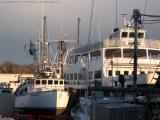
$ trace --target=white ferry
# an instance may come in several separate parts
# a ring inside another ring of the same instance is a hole
[[[114,32],[107,38],[101,41],[95,43],[91,43],[74,49],[70,52],[70,58],[68,58],[68,64],[64,73],[64,76],[68,83],[68,88],[79,89],[86,89],[86,78],[90,79],[88,80],[89,86],[93,86],[99,81],[102,86],[115,87],[121,86],[118,80],[118,75],[124,75],[125,81],[125,86],[133,86],[133,76],[132,78],[134,48],[133,44],[134,40],[134,29],[131,25],[130,21],[126,21],[125,15],[124,18],[125,28],[120,28],[114,29]],[[150,39],[146,38],[147,31],[143,28],[141,26],[138,30],[138,50],[137,54],[138,58],[137,81],[137,86],[146,86],[149,84],[153,84],[157,81],[154,79],[155,71],[159,70],[158,66],[160,58],[160,40]],[[89,58],[89,66],[87,62]]]

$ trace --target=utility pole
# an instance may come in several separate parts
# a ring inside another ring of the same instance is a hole
[[[138,45],[138,26],[139,22],[140,14],[139,10],[135,9],[133,11],[134,27],[134,63],[133,78],[133,87],[136,88],[137,87],[136,83],[137,85],[137,62],[138,60],[137,57],[138,59],[137,55],[138,51],[137,53]]]

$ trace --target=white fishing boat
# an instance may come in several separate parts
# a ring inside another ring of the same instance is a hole
[[[54,113],[58,114],[62,113],[65,109],[68,103],[69,97],[68,91],[64,88],[66,83],[63,78],[62,76],[63,62],[64,56],[62,48],[63,40],[59,40],[57,41],[58,45],[57,51],[57,59],[55,57],[55,60],[50,56],[49,52],[52,52],[51,48],[51,44],[47,41],[45,32],[46,30],[46,17],[44,17],[44,25],[43,40],[37,40],[39,41],[34,44],[31,41],[29,51],[31,55],[33,55],[36,61],[37,56],[36,55],[37,50],[34,47],[34,45],[38,45],[38,50],[39,55],[38,64],[38,68],[39,68],[35,77],[21,78],[18,80],[22,83],[16,91],[15,93],[16,97],[15,102],[15,109],[18,111],[25,111],[25,113],[32,113],[30,114],[39,113],[43,114],[45,113],[49,114],[50,113]],[[57,64],[54,62],[58,60]]]

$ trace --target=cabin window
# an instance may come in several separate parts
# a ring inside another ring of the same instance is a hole
[[[57,79],[56,81],[55,79],[54,84],[57,85],[58,83]]]
[[[122,32],[122,38],[127,38],[128,34],[128,32]]]
[[[140,32],[139,34],[138,32],[138,38],[144,38],[144,33]],[[134,32],[130,32],[129,35],[130,38],[134,38],[135,36],[134,37]]]
[[[38,85],[40,85],[40,80],[36,80],[35,84]]]
[[[120,74],[120,71],[116,71],[115,74],[117,76],[121,75]]]
[[[144,38],[144,33],[138,33],[138,38]]]
[[[28,84],[34,84],[34,80],[33,79],[29,79],[31,80],[28,80]]]
[[[53,82],[52,80],[48,80],[48,84],[50,85],[54,83]]]
[[[124,71],[124,75],[129,75],[129,71]]]
[[[148,55],[149,53],[150,58],[155,59],[160,59],[160,51],[158,50],[148,50]]]
[[[105,57],[107,58],[120,57],[121,57],[121,49],[107,49],[105,53]]]
[[[60,81],[60,85],[64,84],[63,83],[63,81]]]
[[[112,70],[108,70],[108,76],[112,76]]]
[[[48,84],[47,83],[47,81],[46,80],[42,80],[42,85]]]
[[[123,49],[123,57],[129,57],[129,58],[134,56],[134,49]],[[137,57],[147,58],[145,57],[147,57],[146,53],[146,49],[138,49],[137,52]]]
[[[95,79],[97,79],[101,78],[101,71],[95,71],[94,76]]]

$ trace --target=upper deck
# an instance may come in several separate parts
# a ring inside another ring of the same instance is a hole
[[[85,46],[80,46],[80,47],[73,50],[74,55],[75,54],[80,53],[86,53],[88,51],[92,51],[97,49],[106,48],[113,48],[118,47],[129,48],[133,48],[133,44],[132,46],[134,39],[134,29],[132,28],[123,28],[125,29],[120,29],[119,31],[119,29],[112,34],[106,39],[102,40],[104,41],[89,44],[83,45]],[[146,39],[146,30],[140,29],[138,31],[138,48],[141,49],[149,48],[152,49],[160,49],[160,40],[152,39]]]

